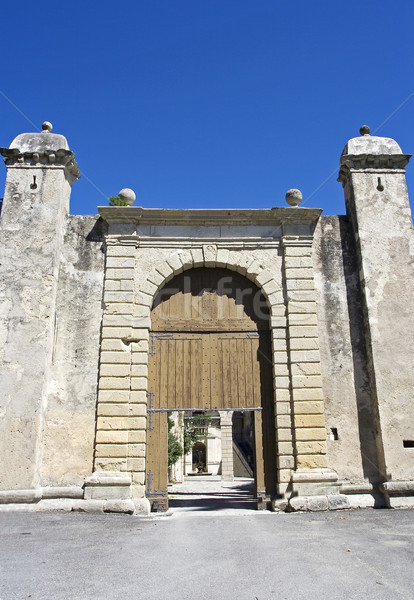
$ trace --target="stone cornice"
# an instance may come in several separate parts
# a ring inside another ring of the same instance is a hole
[[[404,168],[408,163],[412,155],[406,154],[396,154],[392,155],[386,154],[385,155],[375,154],[370,155],[366,154],[359,154],[357,155],[342,155],[340,162],[340,169],[338,177],[339,182],[345,183],[351,172],[357,171],[376,172],[380,170],[388,172],[400,172],[405,173]]]
[[[293,207],[295,208],[276,207],[269,209],[158,209],[138,207],[116,207],[106,206],[98,208],[99,214],[108,224],[119,223],[131,223],[143,225],[175,225],[186,226],[244,225],[248,226],[269,224],[280,225],[296,223],[303,224],[316,224],[323,209]]]
[[[17,149],[0,148],[0,154],[5,157],[5,163],[7,167],[30,167],[53,166],[62,167],[66,168],[75,180],[80,179],[80,174],[78,166],[76,162],[74,153],[69,150],[61,149],[55,151],[51,150],[39,152],[26,152],[22,153]]]

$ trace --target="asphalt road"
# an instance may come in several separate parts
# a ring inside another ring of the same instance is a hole
[[[368,509],[327,513],[279,514],[255,512],[239,515],[219,511],[177,512],[170,517],[141,518],[115,514],[99,515],[72,513],[31,513],[18,512],[0,513],[0,600],[67,600],[164,599],[177,600],[194,599],[269,600],[296,599],[414,599],[414,511]]]

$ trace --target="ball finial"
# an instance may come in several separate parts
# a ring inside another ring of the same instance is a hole
[[[136,196],[133,190],[128,188],[123,188],[118,194],[118,196],[130,206],[131,205],[135,202]]]
[[[360,129],[359,131],[362,136],[369,135],[370,135],[370,127],[366,125],[363,125]]]
[[[53,127],[51,123],[47,121],[46,121],[42,123],[42,128],[43,132],[47,133],[52,131]]]
[[[291,189],[286,192],[286,201],[289,205],[294,207],[299,205],[302,200],[302,194],[300,190],[296,189]]]

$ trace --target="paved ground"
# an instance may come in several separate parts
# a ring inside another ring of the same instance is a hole
[[[414,595],[414,511],[382,510],[365,510],[302,514],[276,514],[248,510],[242,498],[238,512],[234,486],[223,489],[233,507],[228,507],[225,496],[217,497],[215,507],[210,506],[214,498],[189,484],[174,501],[182,505],[172,508],[172,516],[141,518],[122,515],[97,515],[73,513],[0,513],[0,600],[83,600],[152,599],[295,600],[412,599]],[[199,505],[186,511],[183,503],[189,500],[191,493]],[[246,496],[245,482],[237,482]]]

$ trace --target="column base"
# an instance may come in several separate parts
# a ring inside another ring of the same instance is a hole
[[[291,497],[298,496],[311,496],[322,495],[339,494],[339,489],[341,484],[338,480],[338,474],[327,468],[322,469],[299,469],[292,475],[291,482],[291,486],[292,492]]]

